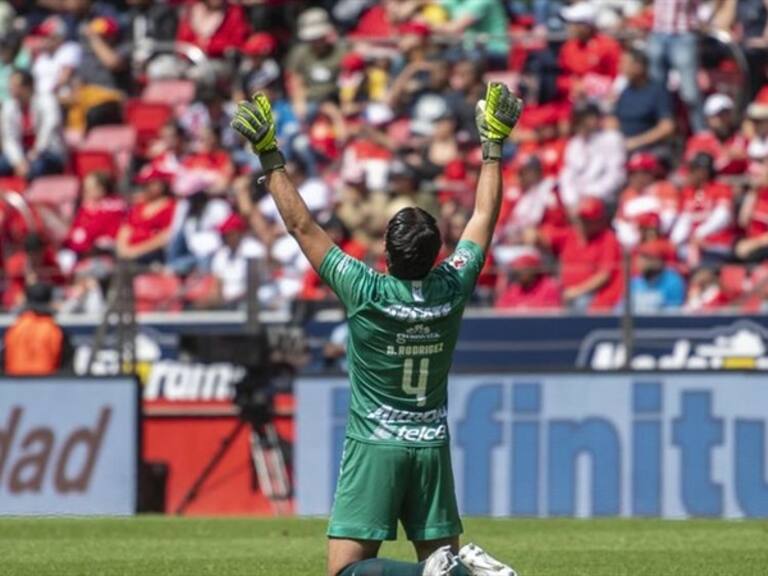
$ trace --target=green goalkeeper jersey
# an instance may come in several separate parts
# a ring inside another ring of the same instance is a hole
[[[351,391],[350,411],[346,435],[359,441],[409,446],[434,446],[448,444],[447,411],[447,379],[466,301],[471,294],[484,261],[483,250],[473,242],[461,241],[453,253],[420,281],[408,281],[379,273],[335,247],[328,252],[320,266],[320,275],[337,295],[346,309],[349,326],[348,362]]]

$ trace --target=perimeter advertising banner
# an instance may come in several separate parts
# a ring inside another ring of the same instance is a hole
[[[667,518],[708,517],[729,518],[768,517],[768,379],[759,373],[669,373],[515,374],[459,375],[451,377],[448,413],[459,504],[464,514],[503,516],[655,516]],[[328,515],[342,450],[349,389],[345,379],[306,379],[297,384],[297,439],[295,455],[299,515]],[[420,426],[387,408],[373,412],[370,417],[391,418],[382,424],[388,427]]]
[[[136,381],[127,377],[77,378],[54,377],[50,378],[0,378],[0,515],[128,515],[136,512],[139,438],[139,395]]]

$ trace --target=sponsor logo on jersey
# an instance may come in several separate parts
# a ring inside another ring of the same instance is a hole
[[[401,332],[396,334],[396,344],[404,344],[408,342],[419,342],[439,340],[441,336],[439,332],[433,330],[430,326],[423,324],[417,324]]]
[[[375,410],[369,413],[366,418],[376,421],[377,426],[371,435],[372,439],[390,440],[395,439],[410,442],[416,442],[442,440],[447,438],[447,410],[445,406],[435,409],[420,412],[401,410],[385,405],[381,405]]]
[[[383,312],[393,318],[410,321],[423,321],[432,320],[445,317],[451,313],[452,307],[451,303],[446,303],[441,305],[431,307],[421,308],[400,304],[393,304],[384,308]]]
[[[464,248],[458,248],[454,253],[448,260],[448,264],[457,270],[459,270],[466,266],[467,263],[472,259],[472,255],[469,251]]]

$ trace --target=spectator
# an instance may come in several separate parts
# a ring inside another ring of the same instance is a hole
[[[250,35],[241,50],[243,56],[238,71],[238,82],[241,93],[236,93],[235,100],[248,99],[253,93],[272,83],[280,77],[281,72],[279,64],[273,57],[277,47],[277,43],[273,35],[263,32]]]
[[[696,270],[692,273],[684,309],[690,312],[695,312],[710,311],[720,309],[724,307],[728,304],[728,299],[721,288],[718,270],[712,267],[706,266]]]
[[[547,236],[567,226],[567,216],[559,197],[556,180],[544,176],[542,164],[538,157],[530,155],[518,161],[518,185],[509,186],[505,191],[499,220],[501,244],[516,246],[523,244],[530,244],[536,233]]]
[[[0,175],[14,174],[21,178],[34,179],[42,175],[60,172],[64,167],[64,145],[61,135],[61,118],[58,104],[51,94],[35,94],[34,80],[30,72],[19,70],[12,75],[10,82],[10,99],[4,102],[0,114],[0,127],[2,156],[0,156]]]
[[[664,240],[648,241],[637,248],[637,269],[631,281],[631,290],[633,311],[640,314],[650,314],[680,308],[685,302],[685,284],[681,275],[667,263],[667,244]]]
[[[595,197],[608,204],[616,202],[616,195],[625,178],[625,159],[624,142],[620,132],[602,126],[602,113],[598,105],[589,102],[574,108],[573,121],[575,133],[568,143],[565,152],[564,165],[559,178],[561,196],[566,206],[572,211],[583,197]]]
[[[126,214],[127,207],[124,199],[114,193],[114,184],[107,174],[99,172],[91,172],[83,180],[81,203],[77,210],[64,243],[65,250],[59,254],[59,262],[65,262],[64,269],[71,270],[76,263],[94,255],[113,254],[119,229]]]
[[[622,58],[622,70],[628,82],[627,86],[621,93],[614,109],[614,113],[618,120],[620,129],[626,140],[626,148],[629,153],[639,150],[655,150],[658,154],[668,152],[669,139],[673,136],[675,127],[670,96],[665,85],[649,78],[647,56],[642,51],[632,49],[626,52]]]
[[[411,167],[401,161],[397,160],[391,164],[388,172],[389,182],[388,192],[389,196],[389,201],[381,218],[387,220],[401,209],[407,206],[417,206],[434,215],[440,213],[436,198],[433,194],[420,190],[418,177]]]
[[[171,196],[171,183],[174,176],[150,165],[142,169],[136,181],[143,187],[133,195],[131,207],[125,221],[119,229],[116,244],[118,257],[144,265],[165,262],[165,250],[171,238],[171,228],[176,202]]]
[[[441,4],[448,10],[450,18],[448,22],[434,27],[438,33],[453,35],[464,39],[464,49],[468,51],[477,50],[477,41],[480,37],[484,43],[484,48],[481,53],[486,57],[491,69],[505,69],[509,51],[508,33],[509,19],[501,0],[442,0]]]
[[[411,145],[415,148],[406,154],[405,161],[414,171],[419,179],[433,180],[441,173],[447,164],[458,157],[459,153],[456,130],[457,124],[454,116],[444,98],[429,95],[421,98],[417,104],[413,121],[411,125],[411,131],[416,137]]]
[[[733,192],[731,187],[715,179],[716,172],[713,157],[705,153],[698,153],[688,164],[689,172],[686,186],[682,192],[680,214],[671,232],[671,240],[679,249],[681,258],[687,261],[690,266],[697,267],[701,261],[719,263],[728,258],[731,252],[735,236],[733,213]]]
[[[176,274],[187,274],[195,270],[208,271],[214,254],[221,246],[221,237],[218,229],[230,216],[232,212],[231,207],[226,200],[212,196],[203,186],[190,191],[189,197],[177,202],[171,239],[168,246],[167,265]]]
[[[287,56],[287,65],[289,89],[294,112],[302,120],[313,117],[321,103],[328,100],[335,101],[337,88],[337,78],[340,71],[341,61],[345,53],[345,46],[338,39],[326,11],[320,8],[310,8],[299,16],[297,28],[297,37],[300,43],[293,47]]]
[[[484,69],[480,62],[464,58],[457,61],[452,67],[449,80],[449,89],[445,94],[446,101],[456,117],[459,131],[472,142],[479,142],[475,119],[475,104],[482,97]]]
[[[638,219],[647,214],[654,214],[659,218],[662,234],[668,234],[678,214],[680,201],[678,190],[669,182],[660,177],[662,168],[656,156],[645,152],[638,152],[631,156],[627,165],[628,177],[628,187],[621,193],[614,225],[620,242],[628,248],[637,245],[640,239]]]
[[[77,70],[71,96],[63,101],[68,107],[67,126],[74,131],[83,132],[95,126],[120,122],[122,118],[121,103],[124,96],[123,90],[127,88],[130,57],[130,44],[121,41],[119,25],[115,18],[101,15],[95,7],[84,12],[81,17],[79,44],[82,48],[80,65]]]
[[[53,318],[51,309],[52,289],[48,284],[36,283],[26,289],[26,308],[6,332],[4,338],[3,373],[10,376],[43,376],[52,375],[58,372],[71,369],[73,351],[68,338],[62,329]]]
[[[757,100],[747,107],[747,115],[753,126],[753,133],[748,145],[747,151],[749,158],[752,162],[758,162],[768,157],[768,90],[760,94]]]
[[[211,271],[217,283],[217,303],[226,307],[235,307],[241,303],[246,295],[248,282],[248,261],[252,259],[263,260],[266,255],[265,247],[253,237],[246,235],[247,225],[244,219],[234,212],[218,228],[222,245],[215,253],[211,262]],[[259,297],[262,301],[267,289],[263,285],[259,290]]]
[[[560,290],[557,281],[543,271],[541,255],[534,249],[530,249],[526,252],[522,252],[510,262],[510,282],[497,299],[494,308],[519,311],[540,311],[560,308],[561,304]]]
[[[621,47],[615,39],[599,32],[596,27],[597,10],[591,2],[582,0],[561,9],[561,16],[568,25],[568,39],[560,49],[558,62],[561,73],[558,82],[559,89],[569,95],[572,100],[577,101],[585,97],[603,97],[609,93],[613,82],[618,73],[621,54]]]
[[[696,12],[701,0],[654,0],[653,30],[649,38],[648,50],[652,77],[663,84],[667,84],[669,71],[674,68],[680,76],[680,96],[687,108],[689,123],[694,132],[702,131],[706,125],[702,114],[701,97],[697,75],[699,63],[697,30],[698,25]]]
[[[250,29],[243,8],[239,4],[225,0],[203,0],[191,3],[186,6],[181,16],[176,35],[176,41],[192,44],[198,47],[210,58],[218,59],[224,57],[228,51],[239,50],[248,36]]]
[[[565,151],[569,140],[561,136],[559,127],[560,119],[560,114],[554,105],[545,105],[537,107],[529,107],[525,109],[522,117],[523,127],[531,127],[531,137],[522,141],[519,146],[519,157],[526,157],[534,154],[541,161],[544,174],[549,177],[557,178],[563,166]]]
[[[71,88],[70,84],[73,76],[80,63],[81,57],[81,48],[76,42],[66,40],[66,25],[63,19],[57,16],[50,16],[37,28],[37,34],[43,38],[40,51],[35,58],[32,67],[32,72],[35,83],[36,92],[42,94],[58,95],[62,91],[67,91]]]
[[[215,129],[208,127],[202,131],[198,140],[194,145],[194,150],[182,159],[180,170],[177,175],[175,185],[177,189],[184,185],[184,181],[192,180],[205,182],[212,193],[222,193],[227,190],[235,174],[234,166],[228,152],[222,148],[219,135]]]
[[[31,61],[29,51],[22,47],[22,37],[17,33],[11,32],[6,35],[0,37],[0,101],[6,101],[10,96],[10,79],[14,71],[19,70],[25,70],[30,67]]]
[[[622,259],[622,251],[614,232],[608,225],[606,209],[604,204],[600,199],[587,197],[579,201],[577,209],[578,222],[562,233],[552,238],[549,243],[559,257],[563,300],[572,311],[612,311],[621,299],[623,290],[621,267]]]
[[[741,174],[747,169],[747,151],[748,143],[745,137],[740,133],[738,124],[735,117],[735,104],[729,96],[722,94],[714,94],[707,99],[704,106],[704,113],[706,117],[707,130],[695,135],[689,139],[686,145],[685,158],[689,160],[699,153],[706,153],[714,157],[716,172],[726,175],[734,175]]]
[[[121,25],[126,31],[126,35],[130,40],[136,50],[142,51],[148,42],[157,41],[171,41],[175,39],[178,22],[177,10],[172,6],[166,3],[158,3],[151,0],[125,0],[129,9],[122,14]]]
[[[752,187],[745,197],[740,209],[738,221],[740,226],[744,231],[744,237],[736,244],[735,253],[738,258],[745,261],[756,262],[768,259],[768,165],[764,162],[753,166],[751,177]]]

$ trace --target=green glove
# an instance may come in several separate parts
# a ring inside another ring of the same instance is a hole
[[[264,171],[268,172],[285,166],[285,161],[278,148],[276,136],[276,128],[271,109],[271,105],[268,99],[264,94],[259,92],[253,95],[250,101],[240,103],[231,122],[232,128],[242,135],[245,139],[249,141],[254,152],[258,154]]]
[[[477,103],[476,110],[476,122],[480,136],[484,160],[497,160],[501,158],[504,139],[508,137],[518,120],[523,108],[523,101],[510,92],[506,85],[497,82],[493,82],[488,85],[485,99]]]

